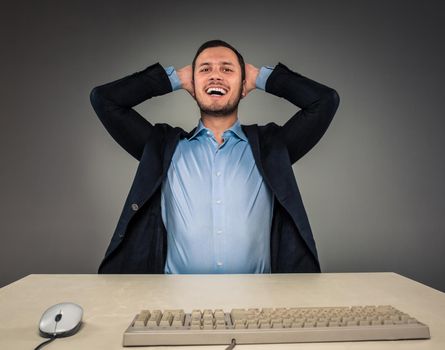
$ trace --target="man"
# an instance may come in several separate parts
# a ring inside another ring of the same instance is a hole
[[[123,148],[140,161],[136,175],[115,232],[99,269],[99,273],[226,273],[319,272],[320,268],[315,243],[291,166],[317,143],[328,127],[338,107],[339,99],[336,91],[290,70],[284,64],[258,69],[250,64],[245,64],[243,58],[235,48],[221,40],[212,40],[203,44],[198,50],[192,64],[176,71],[173,67],[164,68],[157,64],[113,82],[94,88],[90,97],[95,111],[110,134]],[[181,88],[189,92],[197,102],[201,116],[197,127],[187,134],[183,129],[163,123],[152,125],[131,107],[155,96],[162,95]],[[287,100],[302,109],[282,126],[272,122],[264,126],[252,125],[241,125],[238,119],[238,102],[256,88],[261,89]]]

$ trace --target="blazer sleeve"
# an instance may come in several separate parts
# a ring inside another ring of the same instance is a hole
[[[132,108],[140,103],[153,97],[162,95],[172,91],[172,86],[164,69],[158,62],[143,70],[109,83],[93,88],[90,94],[90,100],[94,110],[106,129],[115,140],[129,153],[137,159],[140,160],[146,142],[154,128],[153,125]]]
[[[266,83],[266,92],[270,93],[283,98],[295,105],[301,109],[287,121],[284,125],[280,127],[278,135],[285,144],[288,150],[289,156],[292,164],[302,157],[319,141],[326,131],[339,105],[339,94],[333,89],[310,79],[298,73],[292,71],[283,64],[279,63],[269,77]]]

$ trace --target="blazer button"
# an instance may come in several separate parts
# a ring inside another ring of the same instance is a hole
[[[137,211],[139,208],[138,204],[134,203],[131,205],[131,207],[133,211]]]

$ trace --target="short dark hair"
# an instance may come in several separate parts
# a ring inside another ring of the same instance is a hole
[[[245,69],[245,63],[242,55],[232,46],[226,42],[222,40],[217,39],[215,40],[211,40],[204,43],[198,49],[192,62],[192,65],[193,75],[195,70],[195,65],[197,57],[206,49],[208,48],[219,47],[225,47],[233,51],[236,55],[238,59],[238,61],[241,67],[242,80],[244,81],[246,76]]]

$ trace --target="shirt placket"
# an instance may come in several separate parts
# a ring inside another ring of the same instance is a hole
[[[225,209],[224,186],[224,148],[222,143],[220,146],[212,136],[211,141],[215,147],[214,150],[214,155],[212,165],[212,198],[213,202],[212,206],[213,210],[213,232],[215,255],[215,264],[217,272],[223,272],[225,263],[224,242],[225,220]]]

